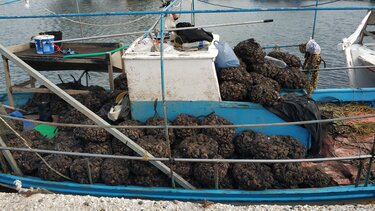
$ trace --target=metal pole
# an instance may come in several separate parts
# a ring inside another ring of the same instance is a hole
[[[312,35],[312,39],[314,39],[316,25],[317,13],[318,9],[317,11],[318,5],[319,0],[316,0],[315,9],[314,17],[313,28]]]
[[[195,13],[192,13],[191,16],[191,24],[194,25],[195,25]],[[191,10],[194,11],[195,9],[195,0],[192,0],[191,6]]]
[[[351,160],[355,160],[368,159],[372,157],[372,155],[367,154],[365,155],[361,155],[342,157],[315,158],[307,159],[212,159],[190,158],[174,158],[173,161],[174,162],[211,163],[272,163],[290,163],[313,162],[338,161]],[[0,151],[5,150],[17,151],[30,152],[34,152],[50,154],[55,154],[73,156],[87,157],[104,158],[120,159],[131,160],[143,161],[147,162],[148,161],[160,161],[167,162],[171,160],[169,158],[149,157],[147,161],[146,161],[144,157],[135,156],[115,155],[100,154],[86,153],[70,152],[62,151],[46,150],[38,149],[20,148],[12,147],[0,147]]]
[[[78,101],[63,90],[50,81],[44,76],[34,69],[8,50],[4,46],[0,44],[0,54],[6,57],[10,60],[16,65],[27,72],[31,76],[39,81],[39,82],[72,106],[90,119],[96,124],[100,126],[110,126],[110,124],[104,120],[92,111],[83,105]],[[126,136],[118,130],[113,128],[106,128],[107,131],[134,151],[141,156],[147,155],[147,157],[155,157],[128,137]],[[159,161],[148,161],[160,170],[165,174],[169,175],[170,169],[165,164]],[[182,177],[175,173],[175,177],[177,182],[183,187],[189,189],[195,189],[195,187],[185,180]]]
[[[218,167],[218,163],[214,163],[214,175],[215,189],[219,189],[219,180]]]
[[[204,25],[198,26],[187,27],[175,28],[168,28],[164,30],[166,31],[179,31],[191,29],[206,28],[211,28],[218,27],[229,26],[246,25],[251,24],[264,23],[268,23],[273,22],[273,19],[266,19],[264,20],[258,20],[254,21],[240,22],[231,23],[217,24]]]
[[[83,30],[82,25],[81,16],[79,16],[80,28],[81,37],[83,37]],[[78,0],[75,0],[76,3],[77,13],[80,13],[80,11],[79,7]]]
[[[165,92],[165,87],[164,68],[164,20],[164,14],[161,14],[160,17],[160,43],[160,61],[161,75],[161,79],[162,99],[163,110],[164,128],[164,136],[166,140],[167,145],[169,150],[169,156],[171,159],[171,153],[169,136],[168,127],[167,108],[165,98],[166,90]],[[171,172],[171,180],[172,186],[174,185],[173,172]]]
[[[363,160],[358,161],[360,162],[359,165],[356,178],[355,183],[355,187],[358,187],[360,179],[364,164],[363,162],[365,161]]]
[[[165,14],[161,12],[160,17],[160,46],[160,58],[161,78],[162,99],[163,110],[164,128],[164,134],[169,151],[169,158],[172,159],[169,134],[168,124],[167,111],[167,107],[165,97],[166,93],[165,86],[164,65],[164,40],[165,22],[164,18]],[[170,170],[170,175],[171,179],[172,187],[175,187],[174,175],[172,170]],[[163,11],[167,11],[178,1],[176,0],[175,0],[169,4]]]
[[[365,183],[364,186],[367,187],[368,185],[370,175],[372,168],[372,163],[374,162],[375,150],[375,134],[374,137],[371,153],[372,157],[370,158],[368,167],[365,179]]]

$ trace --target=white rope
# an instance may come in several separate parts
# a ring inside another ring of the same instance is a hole
[[[33,150],[28,144],[26,139],[25,139],[15,130],[2,118],[0,116],[0,119],[14,134],[22,140],[24,144],[28,149]],[[56,170],[51,166],[48,163],[39,153],[35,152],[35,153],[46,165],[49,168],[54,172],[60,176],[68,180],[71,180],[72,182],[72,179],[64,175]]]

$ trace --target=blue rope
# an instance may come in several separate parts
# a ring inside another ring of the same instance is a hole
[[[315,9],[314,20],[313,25],[312,36],[312,40],[314,37],[316,25],[317,15],[317,10],[316,11]],[[316,0],[316,3],[315,8],[317,9],[318,7],[319,0]]]
[[[9,1],[5,1],[7,2],[0,3],[0,7],[1,6],[14,3],[22,0],[11,0]]]
[[[191,10],[169,11],[144,11],[112,12],[87,13],[78,13],[80,14],[74,13],[58,14],[40,15],[36,15],[26,16],[22,15],[18,16],[0,16],[0,19],[22,19],[43,18],[49,18],[72,17],[77,17],[100,16],[109,16],[132,15],[143,15],[152,14],[156,15],[165,14],[189,14],[196,13],[194,14],[205,13],[224,13],[247,12],[270,12],[277,11],[281,12],[288,11],[313,11],[317,10],[328,11],[333,11],[356,10],[375,10],[375,6],[363,6],[359,7],[333,7],[311,8],[300,8],[296,7],[276,8],[260,8],[242,9],[220,10],[197,10],[193,11]]]

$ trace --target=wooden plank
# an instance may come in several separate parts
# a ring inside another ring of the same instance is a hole
[[[54,93],[49,90],[50,89],[44,88],[26,88],[22,87],[12,86],[12,89],[14,93],[18,92],[19,93],[29,92],[34,93]],[[87,94],[90,92],[87,90],[78,90],[66,89],[68,90],[63,90],[67,93],[72,95],[81,94]]]
[[[36,80],[30,76],[31,85],[30,83],[31,87],[31,88],[35,88],[36,87],[35,84]]]
[[[13,53],[15,53],[23,51],[30,49],[30,44],[28,43],[24,43],[26,44],[21,44],[7,47],[7,49]],[[35,53],[35,50],[34,51]]]
[[[110,53],[106,53],[108,54],[106,55],[108,60],[108,70],[109,80],[110,90],[113,91],[114,91],[114,83],[113,70],[112,61],[112,57]]]
[[[122,70],[123,67],[122,64],[121,51],[117,51],[119,52],[114,53],[111,55],[112,65],[114,67]]]
[[[9,150],[2,150],[2,153],[7,161],[15,174],[21,176],[23,175],[21,170],[19,168],[13,156]],[[4,141],[2,137],[0,137],[0,145],[3,147],[7,147]]]
[[[124,49],[120,51],[120,56],[122,69],[122,73],[126,74],[125,73],[125,63],[122,57],[123,57],[124,53],[125,53],[125,49]],[[125,44],[121,42],[120,45],[121,46]]]
[[[10,72],[9,63],[8,59],[7,59],[3,57],[2,56],[3,60],[4,73],[5,77],[6,88],[9,104],[10,106],[14,107],[14,99],[12,93],[12,88]]]
[[[2,153],[0,153],[0,160],[1,168],[0,172],[1,171],[4,173],[8,173],[9,171],[8,166],[4,157]]]
[[[43,85],[45,86],[64,100],[76,109],[100,126],[110,126],[110,124],[103,119],[92,111],[83,105],[78,101],[68,94],[63,90],[50,81],[44,76],[30,66],[15,55],[7,50],[5,47],[0,44],[0,54],[5,56],[30,75],[36,79]],[[147,151],[117,129],[115,128],[104,128],[111,134],[138,154],[138,155],[146,157],[155,157]],[[176,182],[184,188],[191,189],[196,189],[191,184],[179,175],[174,172],[173,173]],[[163,163],[159,161],[147,161],[149,162],[160,170],[165,174],[169,176],[170,174],[170,168]]]
[[[31,79],[28,80],[14,85],[14,86],[19,87],[24,87],[33,83],[33,80]]]

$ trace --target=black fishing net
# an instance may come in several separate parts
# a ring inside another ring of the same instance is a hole
[[[90,184],[90,182],[95,183],[99,182],[101,173],[101,169],[102,159],[94,158],[76,158],[73,162],[70,167],[70,176],[73,181],[80,183]]]
[[[317,168],[315,167],[305,167],[304,169],[303,167],[304,178],[303,182],[300,185],[301,188],[316,188],[321,187],[336,186],[337,184],[330,176],[325,173],[324,173]]]
[[[177,147],[178,151],[183,157],[190,158],[212,158],[218,154],[218,143],[213,139],[206,135],[202,134],[198,134],[194,136],[191,136],[182,141]]]
[[[171,168],[178,174],[184,178],[188,178],[192,176],[193,163],[187,162],[174,162],[171,164]],[[180,158],[184,157],[178,152],[174,152],[176,153],[173,153],[174,158]],[[169,167],[169,163],[165,163],[168,165]]]
[[[111,141],[111,145],[113,153],[116,153],[124,155],[134,155],[133,151],[129,148],[126,144],[114,137]]]
[[[151,129],[146,129],[146,134],[149,135],[155,136],[164,140],[165,140],[165,129],[163,128],[149,128]],[[151,126],[163,126],[164,128],[164,119],[160,117],[156,116],[148,119],[147,119],[145,124]],[[173,144],[175,139],[175,137],[174,133],[172,129],[168,129],[169,138],[170,144]],[[172,124],[168,119],[168,125],[172,125]]]
[[[158,138],[154,136],[144,136],[136,141],[137,144],[147,151],[152,155],[156,157],[160,157],[165,158],[170,156],[170,151],[169,147],[166,142],[162,139]],[[133,174],[138,175],[152,175],[158,172],[159,170],[147,161],[138,161],[132,160],[131,162],[131,166],[130,170]]]
[[[144,130],[139,128],[119,128],[118,130],[128,137],[134,141],[144,136]],[[138,126],[142,125],[142,123],[138,121],[134,120],[125,120],[118,125],[121,126]]]
[[[304,73],[298,68],[292,67],[287,68],[281,69],[275,77],[274,79],[278,82],[281,87],[287,89],[300,89],[305,87],[307,83],[307,75]]]
[[[252,190],[260,190],[267,189],[271,188],[274,181],[273,175],[270,167],[264,164],[252,163],[248,163],[244,164],[234,164],[232,171],[233,177],[239,189]]]
[[[269,106],[271,106],[275,104],[279,101],[280,97],[279,92],[269,87],[265,84],[263,85],[258,85],[252,86],[248,88],[248,98],[250,102],[258,103],[262,105]]]
[[[195,117],[191,115],[185,114],[178,114],[172,124],[175,125],[194,126],[198,126],[199,124],[199,120]],[[174,133],[175,133],[177,139],[182,140],[188,137],[198,134],[200,131],[200,129],[194,128],[189,128],[187,129],[174,129]]]
[[[90,127],[88,128],[76,128],[73,130],[75,138],[83,140],[87,142],[98,142],[96,143],[105,142],[109,140],[110,140],[110,135],[104,128],[94,127]],[[86,121],[81,124],[94,125],[94,122],[90,120],[88,120]]]
[[[200,183],[202,187],[211,188],[215,188],[215,167],[217,172],[218,178],[217,178],[219,183],[221,183],[226,175],[228,171],[229,165],[228,163],[216,163],[218,164],[210,163],[196,163],[194,166],[194,178]],[[218,156],[214,158],[220,158],[222,157]],[[214,166],[217,165],[216,167]]]
[[[232,81],[224,81],[224,82],[220,84],[220,93],[223,100],[230,101],[245,101],[247,98],[247,86],[244,84]]]
[[[234,51],[237,56],[238,57],[244,62],[248,65],[250,64],[263,63],[265,62],[265,53],[262,49],[260,45],[253,39],[249,39],[239,43],[234,47]]]
[[[270,78],[268,78],[258,73],[254,72],[250,72],[249,74],[251,75],[253,81],[252,85],[254,86],[258,85],[262,85],[262,86],[274,91],[279,92],[280,90],[280,85],[274,80]]]
[[[108,185],[126,185],[130,184],[129,177],[128,161],[121,159],[105,159],[102,165],[101,177],[104,183]]]
[[[127,77],[125,73],[123,73],[121,74],[114,79],[114,86],[116,90],[128,90]]]
[[[260,74],[267,78],[276,79],[276,77],[282,69],[272,64],[271,62],[267,61],[265,63],[255,64],[248,65],[246,69],[248,72],[252,72]]]
[[[84,147],[84,152],[95,154],[112,154],[112,150],[111,143],[109,142],[103,142],[99,143],[95,142],[85,142]]]
[[[131,180],[132,184],[141,186],[152,187],[170,187],[171,185],[171,179],[169,178],[164,174],[160,172],[155,173],[157,174],[149,175],[139,175],[132,177],[131,176]]]
[[[75,152],[83,152],[83,144],[81,140],[75,138],[72,132],[65,132],[61,131],[52,139],[54,143],[54,150],[60,151]]]
[[[217,141],[219,144],[223,143],[230,142],[233,140],[235,132],[235,128],[205,128],[201,130],[203,133]],[[231,125],[233,124],[229,121],[215,114],[210,114],[210,115],[203,118],[201,122],[202,125]]]
[[[241,67],[236,67],[220,69],[218,72],[219,81],[222,82],[227,81],[231,81],[241,83],[246,85],[251,84],[252,84],[252,79],[250,75],[246,70],[244,67],[240,66]]]
[[[278,163],[276,164],[270,164],[272,170],[274,181],[273,188],[298,188],[298,187],[304,180],[305,179],[303,169],[300,163]]]
[[[39,177],[46,180],[58,181],[62,181],[66,180],[66,179],[55,172],[56,171],[63,175],[65,176],[69,176],[69,169],[71,165],[73,160],[69,157],[68,156],[51,154],[43,158],[46,160],[46,161],[55,171],[54,171],[50,168],[43,162],[41,162],[38,171]]]

